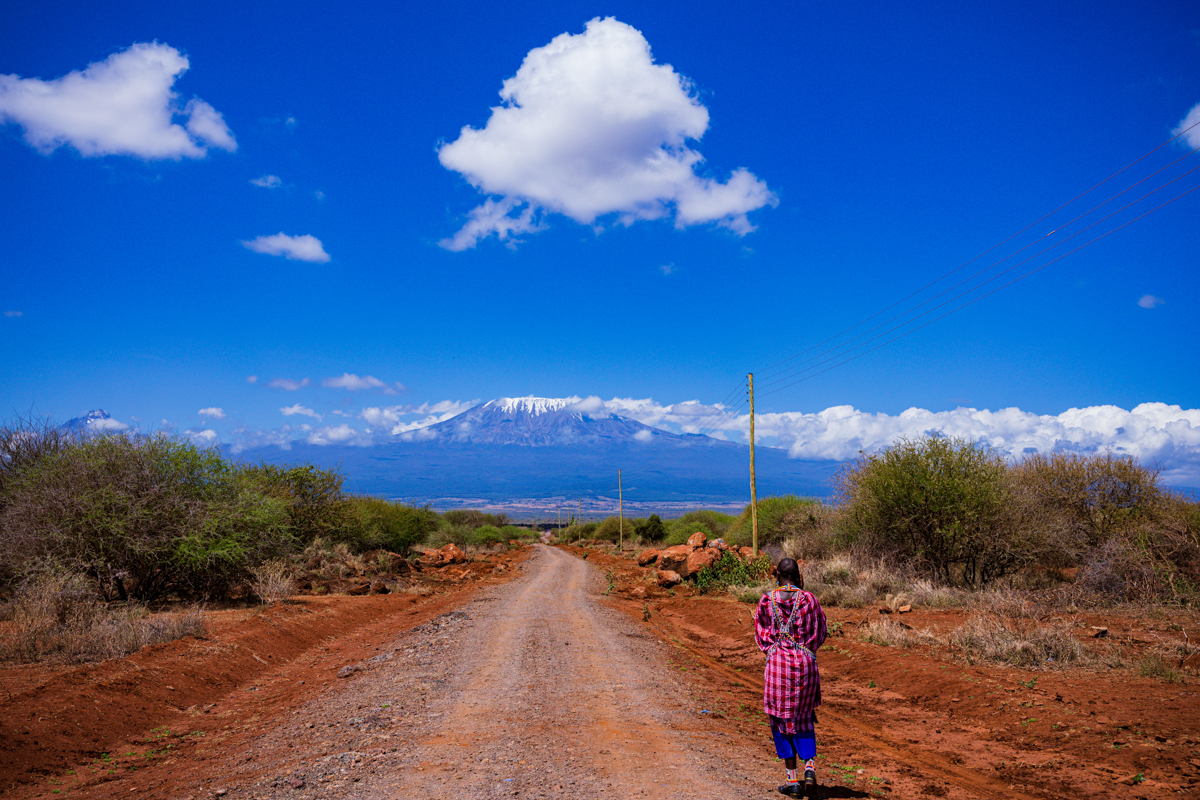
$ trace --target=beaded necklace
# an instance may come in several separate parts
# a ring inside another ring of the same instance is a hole
[[[801,604],[798,596],[789,615],[785,621],[776,596],[779,591],[794,591],[798,594],[801,590],[789,583],[780,586],[768,594],[769,602],[773,624],[777,637],[768,650],[767,655],[768,660],[780,644],[786,644],[807,654],[815,659],[815,654],[808,648],[796,641],[794,631],[794,625],[796,616]]]

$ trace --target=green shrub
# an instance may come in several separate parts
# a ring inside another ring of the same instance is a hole
[[[670,520],[666,523],[667,534],[663,541],[664,546],[683,544],[693,533],[702,532],[710,539],[725,538],[736,518],[732,515],[710,510],[701,509],[688,512],[677,518]]]
[[[725,551],[718,560],[711,565],[701,569],[697,576],[696,587],[701,594],[734,586],[745,586],[762,581],[772,574],[773,566],[769,557],[761,553],[757,559],[748,562],[731,551]]]
[[[477,528],[485,525],[500,528],[508,524],[508,517],[505,513],[492,514],[473,509],[457,509],[444,512],[442,518],[446,524],[455,527]]]
[[[879,454],[866,455],[840,472],[835,480],[851,534],[873,555],[905,561],[945,583],[978,587],[1018,569],[1033,557],[1030,547],[1024,546],[1008,512],[1012,495],[1005,460],[991,447],[961,439],[936,436],[913,441],[905,439]]]
[[[640,537],[644,540],[657,542],[661,540],[666,536],[667,530],[661,518],[656,514],[651,514],[646,520],[634,526],[634,532],[636,536]]]
[[[593,532],[591,536],[587,538],[617,542],[622,530],[620,516],[610,516],[602,521]],[[628,539],[635,535],[636,527],[640,522],[644,524],[645,520],[624,518],[624,538]]]
[[[264,463],[243,467],[244,477],[257,492],[284,502],[287,510],[290,528],[301,548],[317,538],[341,538],[354,533],[350,502],[342,490],[343,478],[338,472],[307,464],[284,466]]]
[[[761,498],[758,502],[758,544],[760,548],[770,544],[779,544],[796,528],[811,518],[815,521],[821,505],[819,500],[791,495]],[[732,544],[740,546],[751,546],[753,537],[752,507],[748,504],[728,530],[725,538]]]
[[[485,547],[506,544],[510,537],[500,529],[494,526],[488,525],[483,525],[474,529],[470,537],[469,543],[478,546]]]
[[[385,549],[407,557],[412,548],[424,542],[439,526],[438,515],[427,506],[420,507],[388,501],[384,498],[364,496],[355,496],[348,499],[349,510],[346,531],[335,537],[348,543],[358,552],[374,549]]]

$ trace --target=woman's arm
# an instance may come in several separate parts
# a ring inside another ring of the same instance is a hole
[[[760,600],[755,615],[755,638],[758,646],[765,654],[774,642],[774,639],[768,595],[764,595]]]

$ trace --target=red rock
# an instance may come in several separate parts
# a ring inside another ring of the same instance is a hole
[[[692,548],[687,545],[677,545],[661,551],[657,563],[660,570],[675,571],[686,568],[687,559],[692,554]]]
[[[707,535],[702,532],[695,532],[687,540],[687,546],[694,548],[703,548],[707,541]]]
[[[651,565],[657,561],[661,552],[660,550],[651,549],[647,549],[638,556],[638,565],[644,567]]]
[[[349,587],[346,591],[346,594],[353,596],[365,595],[369,593],[371,588],[371,583],[367,582],[359,585]]]
[[[375,581],[371,583],[370,590],[370,594],[390,594],[390,589],[387,584],[382,581]]]
[[[682,582],[682,578],[677,572],[669,570],[659,570],[656,572],[658,585],[664,588],[670,588],[677,585]]]
[[[686,568],[687,572],[686,577],[690,577],[699,573],[701,569],[710,566],[718,560],[719,554],[716,550],[707,548],[694,551],[687,559]]]
[[[645,599],[647,596],[646,588],[642,586],[637,586],[629,590],[628,595],[631,599]]]
[[[749,547],[740,547],[737,551],[739,556],[748,561],[753,559],[754,556],[753,549]]]
[[[455,544],[450,543],[439,549],[426,549],[421,559],[426,565],[437,568],[452,564],[467,563],[469,559]]]

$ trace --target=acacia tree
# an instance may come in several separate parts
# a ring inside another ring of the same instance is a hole
[[[843,470],[835,477],[835,486],[846,513],[845,522],[855,540],[873,554],[905,562],[939,580],[976,588],[1016,570],[1033,557],[1029,548],[1019,541],[1007,508],[1012,494],[1005,461],[999,453],[985,444],[939,435],[915,440],[903,439],[881,453],[864,455]]]

